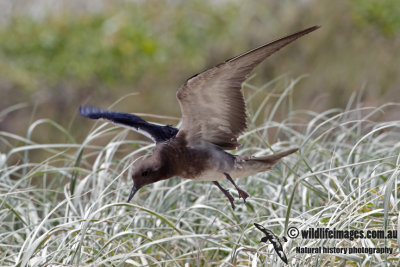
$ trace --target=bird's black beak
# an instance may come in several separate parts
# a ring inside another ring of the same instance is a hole
[[[128,202],[133,198],[135,194],[140,188],[141,187],[138,187],[134,184],[131,191],[130,196],[129,194]]]

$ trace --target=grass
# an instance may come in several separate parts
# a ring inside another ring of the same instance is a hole
[[[398,230],[398,186],[400,138],[399,131],[400,121],[378,121],[379,114],[388,110],[399,109],[399,104],[388,104],[378,107],[363,107],[356,96],[351,98],[346,110],[333,109],[318,113],[308,110],[295,110],[291,109],[292,93],[296,81],[292,82],[281,92],[274,90],[280,78],[259,89],[245,84],[247,99],[259,99],[265,91],[271,92],[254,109],[252,103],[248,103],[250,116],[248,132],[239,139],[243,146],[235,153],[261,155],[299,146],[301,151],[286,158],[270,172],[238,180],[238,184],[252,195],[245,204],[238,201],[236,193],[228,182],[222,185],[230,188],[236,200],[237,208],[233,212],[228,201],[212,183],[189,181],[177,178],[157,183],[141,190],[130,204],[126,202],[131,187],[130,174],[135,158],[146,153],[151,153],[153,145],[147,141],[133,140],[127,131],[98,121],[83,142],[76,142],[72,134],[52,120],[40,120],[31,124],[25,137],[5,131],[0,132],[2,152],[0,159],[0,265],[33,266],[148,266],[261,266],[284,265],[274,251],[271,244],[259,243],[262,235],[252,224],[259,223],[279,236],[285,236],[288,227],[296,227],[300,230],[323,227],[345,230]],[[373,266],[379,264],[399,264],[398,239],[303,239],[299,237],[283,244],[290,264],[312,266]],[[388,247],[396,249],[394,254],[296,254],[297,246],[306,247]],[[34,134],[39,127],[55,127],[68,142],[61,144],[35,143]],[[32,157],[33,152],[41,155]]]

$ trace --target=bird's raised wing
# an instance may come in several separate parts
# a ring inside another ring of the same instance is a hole
[[[87,117],[91,119],[104,119],[136,131],[150,138],[157,143],[166,141],[170,139],[176,135],[179,130],[168,125],[159,125],[152,123],[147,122],[138,116],[132,114],[110,111],[87,106],[80,106],[78,110],[79,114],[83,116]]]
[[[259,64],[269,56],[298,38],[319,28],[319,26],[314,26],[260,47],[233,58],[213,67],[190,78],[178,89],[177,94],[181,109],[183,122],[178,134],[186,139],[189,144],[193,144],[202,140],[212,143],[224,149],[234,149],[239,145],[237,139],[247,127],[246,120],[246,112],[244,99],[241,90],[241,86],[251,71]]]

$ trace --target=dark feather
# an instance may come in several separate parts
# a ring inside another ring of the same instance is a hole
[[[80,106],[78,110],[79,114],[85,117],[92,119],[104,119],[113,122],[113,123],[127,127],[147,136],[157,143],[166,141],[170,139],[176,135],[179,130],[168,125],[159,125],[152,123],[146,121],[140,117],[132,114],[110,111],[87,106]]]
[[[241,89],[242,84],[253,69],[268,57],[283,47],[289,44],[302,36],[319,28],[317,25],[257,48],[226,61],[189,78],[177,91],[177,97],[181,107],[183,122],[178,137],[184,134],[189,144],[193,144],[202,140],[212,143],[224,149],[235,149],[238,145],[237,138],[243,133],[247,126],[246,121],[246,108]]]

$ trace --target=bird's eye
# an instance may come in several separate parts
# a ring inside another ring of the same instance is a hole
[[[147,176],[149,172],[148,171],[144,171],[142,174],[143,177]]]

